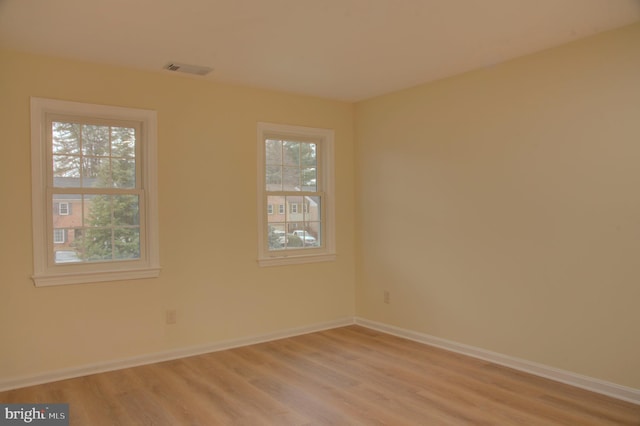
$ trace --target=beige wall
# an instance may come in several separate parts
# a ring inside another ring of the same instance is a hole
[[[354,108],[351,104],[210,83],[197,79],[159,73],[149,73],[2,51],[0,57],[0,127],[2,134],[0,161],[0,236],[0,379],[6,380],[94,363],[279,331],[353,316],[355,271],[354,250]],[[29,102],[31,96],[158,110],[159,128],[159,206],[162,273],[160,279],[41,288],[35,288],[29,278],[32,273]],[[257,121],[335,129],[337,197],[337,262],[268,268],[257,267],[256,169]],[[165,309],[177,308],[178,322],[170,327],[164,324]]]
[[[640,389],[640,24],[551,50],[358,104],[356,109],[358,254],[357,314],[362,317]],[[383,291],[390,291],[391,304],[383,304]]]

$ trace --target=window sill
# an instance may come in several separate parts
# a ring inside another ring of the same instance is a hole
[[[63,273],[35,275],[32,278],[36,287],[41,287],[63,285],[81,284],[110,281],[131,280],[151,278],[155,278],[159,276],[160,272],[160,268],[142,268],[140,269],[121,270],[72,273]]]
[[[331,254],[302,255],[283,256],[262,258],[258,258],[258,263],[261,267],[280,266],[284,265],[301,264],[334,261],[336,260],[336,253]]]

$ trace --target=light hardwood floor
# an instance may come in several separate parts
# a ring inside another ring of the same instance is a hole
[[[94,375],[0,393],[0,403],[70,403],[70,425],[172,425],[457,425],[640,425],[640,406],[617,400],[496,365],[357,326],[350,326],[271,342],[177,360]]]

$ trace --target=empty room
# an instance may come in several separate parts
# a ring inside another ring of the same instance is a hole
[[[451,1],[447,0],[214,0],[156,1],[0,0],[0,125],[3,135],[0,169],[0,424],[152,425],[640,425],[640,0]]]

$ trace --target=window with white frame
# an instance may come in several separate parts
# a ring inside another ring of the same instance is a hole
[[[265,266],[335,260],[335,235],[333,146],[334,134],[332,130],[264,123],[258,123],[258,144],[259,248],[258,258],[260,265]],[[279,207],[279,215],[269,215],[269,206],[276,203]]]
[[[154,111],[44,99],[31,98],[33,231],[34,245],[34,281],[37,286],[57,285],[156,277],[159,273],[157,204],[156,149],[157,119]],[[54,244],[64,243],[64,247],[57,249]],[[74,208],[67,202],[62,200],[73,200]],[[64,256],[58,256],[58,250],[64,250]],[[60,260],[73,257],[73,262]]]
[[[59,228],[55,228],[53,229],[54,233],[53,242],[55,244],[64,244],[66,241],[65,234],[66,236],[66,229]]]
[[[67,202],[61,202],[59,203],[58,204],[58,214],[62,216],[63,215],[68,215],[70,214],[69,203]]]
[[[273,204],[268,204],[267,208],[269,216],[270,215],[274,214]]]

